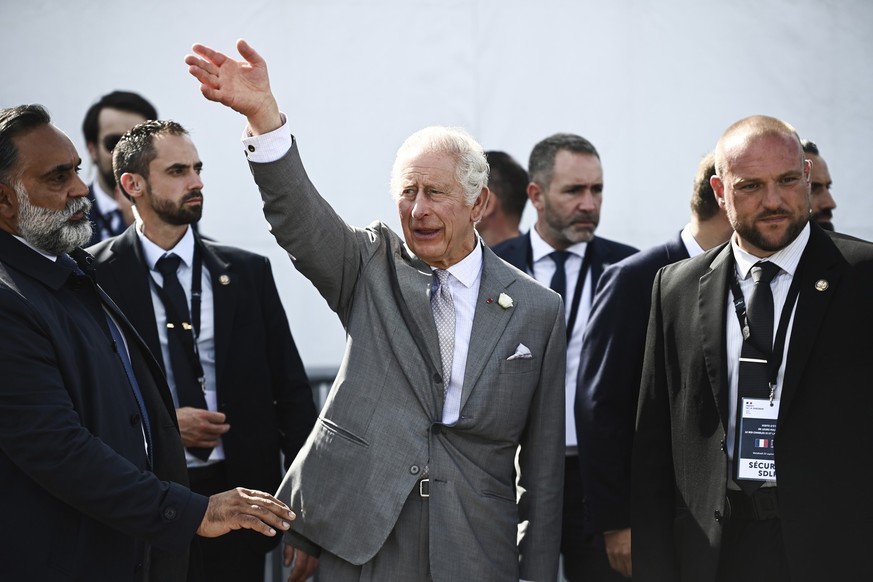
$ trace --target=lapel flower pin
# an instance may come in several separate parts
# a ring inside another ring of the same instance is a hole
[[[504,293],[500,293],[498,297],[497,302],[502,308],[507,309],[513,307],[513,299],[508,295]]]

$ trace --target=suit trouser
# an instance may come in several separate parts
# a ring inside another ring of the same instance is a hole
[[[218,538],[205,538],[195,535],[191,545],[187,582],[263,582],[265,569],[265,554],[254,549],[247,537],[262,535],[251,531],[235,531]],[[212,495],[229,489],[225,463],[221,462],[198,469],[189,469],[190,486],[193,491],[205,495]]]
[[[584,504],[582,480],[578,455],[567,455],[565,462],[564,502],[562,524],[561,551],[563,558],[564,578],[570,582],[626,582],[630,579],[624,577],[610,567],[601,534],[591,535],[586,534],[584,526]]]
[[[328,552],[322,552],[319,562],[319,579],[328,582],[431,582],[429,555],[429,511],[427,498],[422,498],[415,487],[405,502],[395,526],[382,547],[370,561],[360,566],[356,566]]]
[[[729,519],[723,528],[717,582],[788,582],[790,578],[781,529],[781,521],[777,518],[765,520]]]

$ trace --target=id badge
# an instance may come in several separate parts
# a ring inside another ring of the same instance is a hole
[[[768,399],[742,398],[741,407],[739,438],[736,459],[738,479],[776,482],[776,477],[774,439],[779,408],[779,399],[772,402]]]

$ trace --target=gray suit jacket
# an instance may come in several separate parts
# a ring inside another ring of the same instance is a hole
[[[564,461],[564,401],[565,333],[559,297],[483,248],[483,272],[467,361],[459,421],[450,427],[441,423],[443,400],[439,344],[428,295],[432,278],[431,267],[410,254],[400,237],[379,221],[362,230],[346,224],[319,195],[305,173],[295,144],[283,158],[270,164],[251,164],[274,236],[341,319],[348,337],[342,365],[316,426],[286,476],[278,495],[297,511],[293,538],[300,536],[354,564],[364,564],[378,552],[394,526],[401,509],[427,466],[430,478],[430,563],[434,580],[554,580],[558,564]],[[521,342],[530,349],[533,358],[508,360]],[[496,302],[502,292],[512,297],[515,305],[505,309]],[[520,445],[518,484],[516,488],[515,457]]]

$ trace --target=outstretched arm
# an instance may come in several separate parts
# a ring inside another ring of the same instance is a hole
[[[266,63],[262,57],[241,38],[237,43],[237,49],[244,60],[240,61],[231,58],[220,52],[201,44],[194,44],[192,48],[194,55],[189,54],[184,58],[190,73],[201,83],[200,88],[201,92],[208,100],[218,102],[246,116],[252,135],[259,135],[269,132],[281,127],[282,121],[278,106],[270,87]]]

